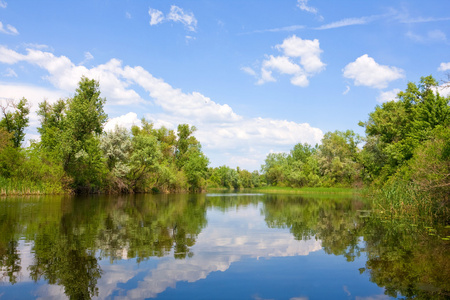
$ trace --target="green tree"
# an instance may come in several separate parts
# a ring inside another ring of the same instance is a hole
[[[156,137],[144,133],[140,133],[132,138],[132,150],[129,161],[130,169],[128,177],[130,181],[131,187],[134,190],[140,189],[145,191],[149,186],[149,182],[151,173],[156,172],[159,168],[159,162],[162,156]]]
[[[331,132],[327,132],[322,140],[322,144],[318,147],[318,161],[322,176],[324,176],[324,185],[330,185],[338,184],[345,185],[352,185],[358,178],[360,168],[359,159],[359,150],[357,146],[361,139],[357,134],[350,130],[344,132],[340,131]]]
[[[198,140],[192,135],[196,130],[196,126],[190,126],[187,124],[179,124],[177,130],[177,134],[178,138],[175,147],[175,151],[176,164],[180,170],[188,159],[189,152],[187,151],[191,148],[198,148],[199,144]]]
[[[28,125],[29,121],[29,116],[30,108],[27,99],[23,98],[17,103],[13,101],[7,101],[5,105],[0,105],[3,116],[0,122],[0,128],[4,129],[8,132],[12,134],[11,139],[15,148],[19,148],[24,140],[25,136],[25,129]]]
[[[262,173],[264,173],[268,185],[274,185],[272,186],[280,185],[284,185],[286,177],[288,168],[288,155],[285,153],[269,153],[265,159],[265,163],[262,167]]]
[[[209,161],[207,157],[200,151],[194,148],[188,151],[188,158],[184,165],[183,169],[186,175],[191,190],[197,191],[201,190],[206,187],[206,182],[205,178]]]
[[[363,160],[366,176],[370,181],[379,178],[381,182],[385,182],[389,176],[395,173],[398,168],[413,157],[414,150],[422,143],[430,138],[434,128],[441,126],[445,127],[450,124],[450,116],[449,97],[442,97],[436,90],[437,82],[432,76],[422,77],[418,85],[409,81],[406,90],[398,94],[398,102],[390,101],[376,107],[374,112],[370,113],[368,121],[359,123],[366,129],[367,142],[364,148]]]
[[[106,99],[100,97],[99,84],[97,81],[82,77],[76,90],[74,97],[66,100],[61,100],[52,105],[45,101],[39,105],[39,109],[38,114],[41,118],[41,127],[38,129],[41,134],[41,143],[40,147],[51,155],[57,157],[61,163],[65,171],[73,180],[73,188],[81,190],[99,189],[102,185],[107,172],[100,148],[100,143],[99,138],[107,118],[107,116],[103,109]]]

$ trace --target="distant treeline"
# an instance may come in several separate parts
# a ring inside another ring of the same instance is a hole
[[[40,120],[40,141],[32,141],[28,148],[21,148],[29,121],[29,104],[24,98],[17,103],[12,101],[2,104],[2,118],[0,122],[0,186],[2,194],[85,192],[105,192],[109,193],[202,191],[208,188],[226,188],[235,189],[268,186],[301,187],[368,187],[382,199],[390,210],[415,214],[447,214],[450,194],[450,118],[449,97],[443,97],[436,91],[438,83],[432,76],[422,77],[419,84],[409,83],[405,91],[398,93],[398,101],[390,101],[378,106],[369,115],[369,120],[358,124],[365,128],[366,136],[362,137],[350,130],[329,132],[324,135],[320,145],[297,144],[289,153],[269,153],[260,171],[251,172],[238,168],[234,169],[226,166],[208,168],[209,161],[202,151],[200,143],[195,137],[195,127],[187,124],[180,124],[175,132],[164,127],[154,128],[153,124],[143,119],[141,127],[133,126],[131,131],[118,127],[108,133],[103,130],[107,117],[103,109],[106,99],[100,97],[99,85],[97,81],[82,77],[74,97],[50,104],[46,101],[40,103],[38,113]]]

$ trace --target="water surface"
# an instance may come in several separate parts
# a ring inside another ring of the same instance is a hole
[[[0,299],[90,299],[290,299],[390,299],[401,298],[436,299],[449,297],[450,268],[449,261],[449,244],[444,237],[450,233],[447,228],[438,232],[433,229],[370,216],[370,206],[359,198],[250,194],[203,194],[198,195],[140,195],[101,197],[35,197],[7,198],[0,200]]]

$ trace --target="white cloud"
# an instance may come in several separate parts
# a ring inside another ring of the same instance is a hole
[[[400,15],[396,18],[399,19],[400,23],[425,23],[434,22],[449,21],[450,19],[450,17],[441,17],[443,18],[435,17],[418,17],[414,18],[410,17],[407,15]]]
[[[346,89],[343,93],[343,95],[346,95],[350,90],[350,85],[349,87],[347,84]]]
[[[150,24],[151,26],[159,24],[165,21],[179,22],[183,24],[185,28],[189,31],[195,32],[197,25],[197,20],[192,12],[186,12],[181,8],[175,5],[172,5],[169,13],[165,17],[163,12],[157,9],[149,8],[148,12],[150,16]]]
[[[15,77],[17,78],[18,76],[16,72],[12,69],[11,68],[7,68],[3,75],[3,76],[8,77]]]
[[[441,63],[438,69],[438,71],[445,71],[450,70],[450,62],[444,63],[445,62]]]
[[[363,17],[359,18],[349,18],[338,21],[328,24],[326,24],[316,28],[314,29],[321,30],[330,29],[348,26],[355,25],[360,25],[365,24],[371,21],[371,18],[367,17]]]
[[[197,26],[197,21],[193,13],[191,12],[186,12],[181,8],[177,6],[173,5],[172,4],[169,14],[167,15],[167,19],[176,22],[180,22],[190,31],[195,31]]]
[[[397,95],[401,90],[399,89],[394,89],[392,90],[383,92],[382,90],[377,98],[378,103],[382,103],[390,101],[396,101],[398,100]]]
[[[394,67],[379,65],[374,59],[370,57],[366,54],[364,54],[353,62],[348,64],[343,70],[343,76],[350,79],[354,79],[354,84],[358,86],[361,85],[379,89],[386,88],[390,82],[404,77],[404,70]]]
[[[292,26],[287,26],[283,27],[268,29],[258,30],[250,31],[252,32],[242,33],[243,34],[251,34],[256,33],[275,32],[290,32],[300,30],[305,28],[305,26],[303,25],[290,25]]]
[[[265,69],[272,69],[277,71],[283,74],[289,74],[291,75],[296,74],[302,71],[301,67],[298,65],[290,61],[289,57],[283,56],[279,56],[275,57],[271,55],[270,55],[268,60],[265,60],[261,66]]]
[[[22,45],[26,48],[36,49],[39,50],[44,50],[53,51],[53,48],[49,46],[44,44],[29,43],[25,43]]]
[[[440,30],[431,30],[433,31],[428,31],[426,35],[421,35],[411,32],[413,31],[408,31],[406,34],[407,37],[412,40],[419,43],[440,42],[446,42],[447,40],[446,34]]]
[[[95,58],[94,57],[90,52],[85,52],[84,55],[84,59],[80,64],[80,65],[84,65],[85,64],[89,61]]]
[[[131,19],[132,17],[131,13],[127,12],[126,11],[125,16],[127,19]]]
[[[326,65],[320,60],[321,49],[318,40],[304,40],[294,35],[282,41],[283,43],[275,46],[276,49],[284,53],[282,56],[276,56],[270,55],[261,63],[261,74],[257,84],[263,84],[267,82],[273,82],[277,80],[272,75],[272,70],[278,73],[292,76],[290,80],[291,84],[302,87],[305,87],[309,85],[309,77],[324,70]],[[243,70],[252,76],[250,70]]]
[[[0,8],[6,8],[7,6],[7,2],[3,0],[0,0]]]
[[[252,68],[248,67],[242,67],[241,70],[246,73],[253,76],[257,76],[257,74]]]
[[[141,126],[141,121],[137,116],[137,114],[133,112],[130,112],[126,114],[115,118],[109,119],[105,125],[104,128],[105,131],[112,131],[115,129],[116,125],[120,127],[123,127],[127,129],[131,129],[132,125]]]
[[[280,50],[281,49],[283,50],[285,55],[291,57],[300,57],[300,63],[304,68],[306,72],[311,73],[317,73],[325,69],[325,65],[320,59],[320,55],[323,51],[320,49],[320,45],[317,39],[312,40],[302,39],[294,35],[286,39],[285,39],[281,45],[277,45],[276,48]]]
[[[14,64],[20,61],[24,61],[42,68],[46,70],[50,74],[46,77],[48,81],[58,89],[73,93],[81,77],[84,76],[98,80],[103,94],[111,101],[115,104],[124,105],[144,102],[137,92],[129,88],[130,83],[120,78],[121,68],[121,62],[116,59],[112,59],[105,64],[89,69],[84,66],[73,64],[66,56],[55,56],[51,53],[33,49],[27,49],[27,54],[22,54],[0,45],[0,62],[10,64]]]
[[[151,8],[150,7],[148,12],[150,16],[150,24],[151,26],[156,25],[164,21],[164,16],[162,12],[156,9]]]
[[[19,33],[17,29],[13,26],[9,24],[6,24],[4,28],[4,26],[2,22],[0,22],[0,33],[2,33],[10,35],[18,35]]]
[[[308,12],[315,14],[319,13],[317,12],[319,11],[315,8],[307,5],[308,4],[308,0],[298,0],[297,6],[302,10]]]

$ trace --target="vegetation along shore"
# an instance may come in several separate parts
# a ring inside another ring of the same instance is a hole
[[[189,124],[179,124],[176,130],[163,127],[158,128],[143,118],[141,127],[134,126],[129,130],[119,127],[107,132],[102,129],[108,118],[103,108],[106,99],[101,97],[98,81],[82,77],[74,96],[51,104],[45,101],[39,104],[38,114],[40,118],[40,140],[31,141],[28,147],[23,147],[26,129],[29,123],[30,108],[27,99],[23,98],[17,102],[10,101],[2,104],[2,117],[0,123],[0,195],[54,194],[73,193],[146,193],[199,192],[218,189],[255,189],[262,192],[274,191],[308,193],[353,193],[356,188],[371,196],[381,210],[397,215],[449,222],[450,176],[450,116],[449,97],[442,97],[437,91],[438,82],[431,76],[421,78],[418,84],[410,82],[397,96],[398,100],[386,102],[376,107],[367,120],[359,123],[365,130],[366,136],[360,136],[351,130],[328,132],[324,135],[320,145],[296,144],[289,153],[269,153],[259,172],[224,166],[212,168],[195,135],[196,128]]]

